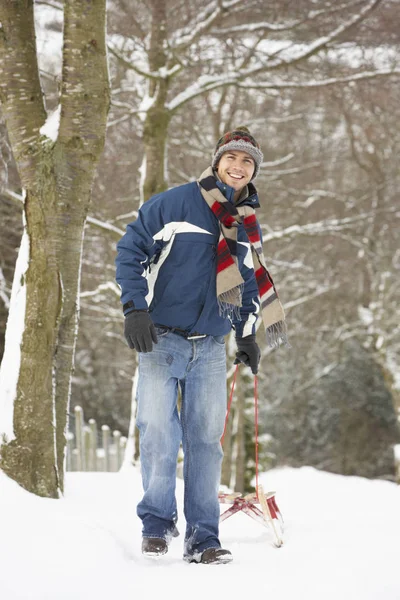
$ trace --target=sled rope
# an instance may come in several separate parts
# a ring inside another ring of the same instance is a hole
[[[259,497],[258,488],[259,490],[258,481],[258,379],[256,374],[254,377],[254,395],[255,417],[255,463],[256,493],[256,497],[259,501]]]
[[[254,397],[255,419],[255,481],[256,479],[255,491],[257,500],[259,500],[258,491],[258,473],[259,467],[258,462],[258,379],[256,374],[254,377]],[[231,389],[230,395],[228,403],[226,416],[225,421],[224,430],[221,439],[221,444],[222,446],[225,434],[230,412],[231,408],[234,390],[239,366],[237,363],[234,373]]]

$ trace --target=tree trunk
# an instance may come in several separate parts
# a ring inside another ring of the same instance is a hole
[[[153,195],[162,192],[167,188],[166,173],[166,147],[168,128],[171,117],[170,111],[166,107],[167,94],[169,85],[168,78],[149,79],[149,96],[153,102],[151,108],[147,111],[144,126],[143,139],[145,154],[145,172],[143,180],[143,199],[146,200]],[[166,15],[166,0],[153,0],[151,4],[152,18],[149,57],[149,66],[150,72],[154,73],[163,67],[167,69],[167,58],[165,54],[165,46],[167,42]]]
[[[27,267],[21,281],[14,281],[8,324],[11,329],[11,322],[22,332],[16,348],[10,347],[15,331],[7,331],[6,344],[1,374],[0,401],[9,405],[8,410],[12,415],[12,428],[7,427],[1,448],[0,467],[25,488],[40,495],[58,497],[58,482],[54,438],[53,381],[52,377],[53,359],[57,333],[57,324],[60,307],[60,289],[54,241],[54,222],[56,206],[56,190],[51,153],[40,137],[39,129],[46,119],[36,60],[33,0],[27,3],[20,1],[3,3],[0,9],[1,30],[0,34],[1,100],[12,148],[25,192],[24,218],[29,247],[20,251],[29,251]],[[14,389],[10,389],[7,383],[9,367],[19,369]],[[25,311],[20,312],[21,306],[14,306],[17,293],[26,294]],[[19,365],[12,365],[13,349],[20,353]],[[19,318],[25,318],[24,326],[16,326]]]
[[[62,104],[60,134],[56,143],[41,135],[39,131],[46,119],[38,73],[32,0],[16,1],[0,5],[0,78],[0,96],[12,148],[25,194],[24,211],[29,252],[28,264],[23,277],[16,271],[6,336],[6,346],[0,375],[0,402],[3,415],[8,415],[7,422],[0,422],[1,443],[0,467],[26,489],[41,496],[58,497],[63,484],[65,433],[70,381],[77,328],[77,303],[83,230],[95,168],[103,147],[109,98],[105,45],[105,0],[92,0],[82,4],[76,0],[66,2]],[[25,314],[15,299],[26,291]],[[15,384],[10,385],[9,367],[14,373]],[[15,340],[15,332],[21,329],[21,340]],[[20,354],[20,361],[16,365],[15,351]],[[17,326],[18,317],[24,319],[23,325]]]
[[[64,18],[63,78],[61,97],[62,113],[60,128],[54,155],[58,194],[57,246],[63,293],[63,300],[55,361],[56,387],[55,399],[57,422],[57,458],[61,489],[63,489],[64,460],[71,380],[79,318],[79,293],[82,249],[85,222],[90,204],[92,186],[97,164],[103,151],[110,96],[105,40],[106,13],[105,0],[94,0],[84,3],[79,0],[71,0],[66,4]]]
[[[166,148],[168,128],[170,117],[169,112],[165,109],[166,89],[160,89],[167,87],[164,81],[159,87],[156,102],[147,113],[144,128],[143,138],[145,154],[145,175],[143,187],[143,199],[146,200],[152,196],[165,190],[168,186],[166,178]]]

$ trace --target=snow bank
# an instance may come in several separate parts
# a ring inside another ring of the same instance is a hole
[[[14,439],[13,418],[14,406],[20,367],[21,347],[25,318],[26,296],[26,287],[24,277],[29,265],[29,239],[24,222],[24,229],[15,269],[5,338],[5,348],[0,368],[0,446],[4,434],[9,442]]]
[[[215,598],[275,597],[280,600],[292,600],[297,597],[313,600],[399,600],[400,582],[397,569],[400,539],[400,488],[392,483],[330,474],[310,468],[274,470],[259,476],[265,490],[274,490],[285,521],[285,544],[280,550],[273,547],[271,532],[240,512],[221,523],[220,540],[235,556],[232,564],[215,567],[186,564],[182,559],[183,536],[173,540],[168,554],[157,562],[141,556],[141,525],[135,514],[136,504],[142,495],[138,468],[130,467],[118,473],[67,473],[65,498],[58,500],[41,499],[30,495],[0,472],[0,598],[10,600],[76,600],[145,597],[149,600],[172,597],[176,600]],[[180,519],[178,525],[182,535],[185,525],[182,513],[183,483],[177,479],[177,494]]]

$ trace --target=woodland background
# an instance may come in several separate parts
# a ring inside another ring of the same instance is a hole
[[[264,344],[261,327],[258,336],[263,355],[259,375],[261,458],[264,467],[309,465],[337,473],[394,479],[393,445],[400,440],[397,414],[400,410],[399,214],[400,83],[398,0],[333,2],[307,0],[196,2],[189,0],[131,1],[113,0],[108,3],[108,41],[111,99],[105,146],[95,180],[83,248],[80,301],[80,317],[69,413],[76,404],[84,408],[85,416],[128,434],[137,355],[126,346],[114,264],[117,242],[143,202],[155,191],[194,180],[209,164],[217,138],[235,125],[247,125],[263,147],[265,163],[256,182],[261,201],[258,217],[262,227],[266,259],[286,310],[291,348],[272,352]],[[3,119],[0,124],[1,176],[0,215],[0,359],[4,348],[4,339],[14,268],[21,237],[21,186]],[[230,464],[224,473],[225,483],[246,489],[254,464],[252,380],[243,369],[230,424],[229,443]],[[35,2],[40,75],[49,113],[57,107],[60,89],[62,13],[61,2]],[[228,367],[234,362],[234,340],[227,339]]]

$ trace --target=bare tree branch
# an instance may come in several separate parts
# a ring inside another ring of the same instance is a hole
[[[225,3],[220,0],[216,2],[213,2],[203,11],[198,14],[195,23],[192,23],[185,27],[183,31],[178,31],[173,37],[171,45],[174,51],[182,51],[191,45],[202,35],[206,32],[209,31],[214,24],[222,15],[227,13],[232,8],[239,4],[242,0],[234,0]]]
[[[328,376],[333,370],[339,366],[339,363],[335,362],[325,366],[322,370],[309,380],[302,385],[292,390],[292,394],[295,396],[299,394],[305,390],[310,388],[317,384],[322,378]]]
[[[294,167],[290,169],[286,169],[278,170],[268,171],[263,168],[263,169],[259,176],[264,175],[270,178],[275,178],[284,175],[288,175],[297,174],[316,167],[320,166],[322,164],[319,162],[312,162],[314,163],[305,164],[299,167]],[[267,163],[263,163],[262,167],[263,165]]]
[[[116,235],[118,239],[123,235],[125,234],[125,231],[115,226],[110,223],[101,221],[93,217],[88,216],[86,220],[87,222],[88,223],[92,225],[112,233]]]
[[[211,30],[211,34],[221,34],[225,35],[243,33],[253,33],[257,31],[266,31],[279,32],[293,29],[300,25],[314,20],[322,15],[331,14],[335,12],[340,12],[347,9],[351,9],[361,4],[363,0],[357,0],[356,2],[346,3],[338,5],[327,9],[311,10],[306,17],[279,24],[267,22],[251,23],[243,24],[226,28],[220,28]]]
[[[246,89],[282,89],[305,88],[316,88],[339,84],[342,83],[350,83],[362,80],[373,79],[379,77],[384,77],[400,75],[400,69],[383,69],[385,70],[373,71],[366,71],[361,73],[357,73],[344,77],[331,78],[319,81],[317,80],[305,82],[286,82],[282,81],[272,82],[263,82],[250,84],[244,83],[238,83],[237,86]]]
[[[327,47],[328,44],[362,20],[384,0],[370,0],[357,14],[353,15],[340,25],[326,35],[319,38],[305,49],[293,55],[293,50],[292,45],[283,52],[283,56],[279,56],[256,65],[244,71],[232,71],[216,76],[202,76],[194,83],[177,95],[167,106],[169,110],[174,111],[185,103],[207,91],[210,91],[219,87],[229,85],[236,85],[240,82],[264,72],[276,70],[289,67],[307,59],[316,54],[321,50]],[[285,52],[287,55],[285,59]]]
[[[12,191],[6,188],[2,191],[2,195],[3,195],[10,200],[11,200],[17,205],[21,207],[23,207],[22,206],[24,202],[23,196]]]
[[[35,4],[36,3],[38,5],[44,5],[58,10],[63,11],[63,6],[62,2],[58,2],[55,0],[36,0]]]
[[[263,242],[266,243],[274,239],[282,239],[282,238],[294,235],[317,235],[341,231],[350,227],[357,223],[365,221],[372,218],[374,214],[370,212],[351,217],[347,217],[342,219],[329,219],[303,225],[294,225],[278,231],[274,231],[263,234]],[[395,213],[397,208],[391,208],[384,211],[390,213]]]
[[[109,282],[101,284],[94,290],[88,291],[84,291],[80,292],[80,298],[94,297],[98,295],[99,293],[110,290],[111,291],[116,295],[119,297],[121,292],[120,293],[120,289],[116,284],[116,283],[112,281]]]
[[[157,80],[160,78],[159,74],[146,71],[140,69],[133,63],[128,60],[123,56],[110,44],[107,45],[108,50],[124,67],[137,73],[137,74],[149,79]]]
[[[262,168],[278,166],[290,161],[290,160],[296,155],[292,152],[281,158],[274,161],[267,161],[262,163]]]
[[[285,302],[284,307],[286,311],[292,308],[299,306],[317,298],[324,294],[329,293],[339,288],[341,284],[339,283],[334,285],[324,286],[320,286],[314,291],[310,293],[303,295],[295,300],[289,302]]]
[[[148,79],[156,81],[163,79],[170,78],[178,74],[182,69],[183,65],[176,62],[169,68],[167,68],[157,71],[152,72],[150,71],[145,71],[127,59],[110,44],[108,44],[107,48],[112,55],[126,68],[135,72],[139,75]]]

